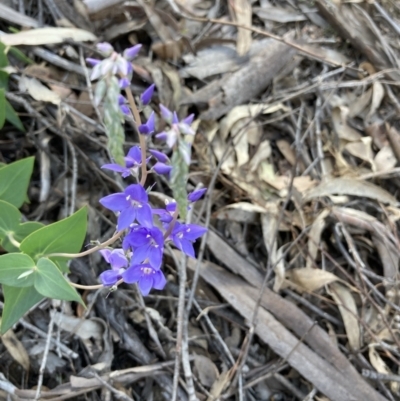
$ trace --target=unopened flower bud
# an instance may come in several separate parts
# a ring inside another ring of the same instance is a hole
[[[141,44],[138,44],[134,46],[126,49],[125,48],[123,55],[125,59],[131,60],[135,57],[136,57],[140,50],[142,46]]]
[[[140,98],[143,105],[148,105],[150,102],[152,98],[154,92],[155,84],[153,84],[145,90],[141,95]]]

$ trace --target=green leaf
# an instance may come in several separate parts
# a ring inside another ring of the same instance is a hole
[[[80,295],[77,292],[68,282],[54,263],[49,258],[40,258],[37,263],[37,268],[34,285],[37,291],[41,294],[47,297],[57,299],[69,301],[76,301],[84,305]]]
[[[81,250],[86,233],[87,225],[87,208],[84,207],[69,217],[60,221],[44,227],[34,232],[24,239],[19,247],[21,251],[31,256],[36,261],[43,256],[55,253],[76,253]],[[65,261],[65,257],[55,257],[51,259],[55,261],[60,259]]]
[[[21,131],[25,133],[25,129],[18,115],[6,98],[5,103],[5,117],[8,122],[9,122]]]
[[[35,262],[27,255],[20,253],[11,253],[0,256],[0,283],[8,285],[14,287],[28,287],[34,284],[35,269],[36,270]]]
[[[189,170],[189,166],[185,160],[185,156],[189,150],[188,149],[188,144],[181,140],[178,144],[178,149],[175,150],[171,159],[171,163],[172,167],[170,178],[170,184],[173,192],[173,196],[177,203],[180,217],[184,222],[186,220],[187,208],[188,207],[187,192],[186,188]]]
[[[22,206],[26,196],[29,183],[33,168],[34,157],[29,157],[10,164],[4,167],[0,168],[0,199],[10,203],[18,208]]]
[[[6,117],[6,113],[5,104],[6,101],[4,88],[0,88],[0,130],[4,125]]]
[[[0,41],[0,69],[5,67],[9,65],[7,56],[5,52],[6,46],[2,43]],[[4,71],[0,71],[0,88],[7,89],[8,87],[9,75],[8,73]]]
[[[19,288],[3,285],[4,305],[1,322],[1,333],[4,334],[8,330],[36,304],[41,301],[44,297],[36,291],[34,287]]]
[[[7,202],[0,200],[0,242],[6,237],[10,234],[12,235],[17,229],[20,223],[21,218],[21,214],[17,208],[11,204]]]
[[[10,233],[15,240],[20,243],[29,235],[34,232],[45,226],[41,223],[37,222],[24,222],[26,223],[19,224],[19,226],[14,229],[15,231],[9,233],[9,235],[5,237],[1,243],[2,247],[8,252],[19,252],[19,246],[18,248],[10,241],[9,237]],[[1,217],[1,210],[0,215]],[[0,224],[1,225],[1,220]],[[1,231],[1,226],[0,228]]]

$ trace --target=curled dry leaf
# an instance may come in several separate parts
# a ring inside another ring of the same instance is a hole
[[[58,105],[61,103],[61,97],[56,93],[48,88],[35,78],[31,78],[24,76],[22,76],[19,82],[19,88],[22,92],[27,91],[35,100],[49,102]]]
[[[253,223],[257,221],[259,214],[265,213],[265,209],[257,205],[252,204],[247,202],[240,202],[238,203],[232,204],[222,208],[216,212],[216,217],[217,219],[248,223]]]
[[[291,282],[287,284],[295,285],[293,286],[298,290],[305,290],[309,292],[317,291],[324,286],[340,279],[332,273],[328,272],[324,270],[305,267],[307,268],[298,268],[287,271],[286,275],[286,279]]]
[[[103,332],[104,328],[98,321],[76,318],[76,317],[66,315],[56,311],[52,311],[50,315],[55,316],[55,322],[61,329],[71,333],[75,334],[82,339],[85,340],[92,338],[98,340],[102,339]]]
[[[339,138],[344,139],[348,141],[359,141],[361,138],[361,134],[356,130],[350,127],[347,122],[347,116],[349,111],[347,107],[342,106],[338,106],[333,108],[331,114],[333,127],[335,132]]]
[[[57,28],[48,27],[42,28],[34,29],[13,34],[5,34],[0,36],[0,41],[7,46],[29,45],[33,46],[50,44],[61,43],[68,39],[78,42],[89,41],[95,41],[98,39],[92,33],[81,29],[73,28]]]
[[[270,156],[272,151],[271,147],[270,142],[269,140],[264,140],[266,141],[261,142],[256,152],[252,158],[251,159],[249,164],[250,170],[250,172],[255,172],[261,162],[267,160]]]
[[[347,143],[345,146],[345,150],[346,150],[352,155],[358,158],[371,164],[372,171],[376,171],[376,167],[374,161],[374,156],[371,145],[372,145],[372,137],[362,137],[359,141]]]
[[[210,388],[214,384],[217,379],[219,375],[218,370],[216,366],[208,357],[201,355],[194,354],[194,365],[197,371],[199,379],[202,385]]]
[[[319,251],[320,245],[321,234],[325,226],[325,218],[329,215],[329,211],[325,208],[318,216],[314,221],[312,225],[311,229],[309,233],[308,250],[308,254],[306,266],[308,268],[312,267]]]
[[[393,374],[387,365],[382,358],[381,358],[374,345],[371,344],[369,347],[369,358],[371,365],[375,368],[377,372],[382,374],[391,375]],[[400,384],[399,382],[391,381],[390,384],[391,389],[394,393],[398,393]]]
[[[387,145],[384,145],[379,151],[376,155],[374,161],[375,166],[377,171],[379,172],[390,171],[396,166],[397,162],[396,156],[395,155],[391,146]]]
[[[334,300],[338,307],[343,320],[346,332],[350,347],[354,350],[360,349],[361,345],[361,334],[357,307],[353,296],[350,290],[345,286],[341,284],[337,283],[331,283],[328,288],[330,288],[328,292]]]
[[[17,337],[12,329],[11,329],[2,335],[1,334],[1,339],[3,343],[7,350],[15,361],[19,363],[24,369],[25,371],[29,371],[30,367],[30,362],[28,354],[25,348],[21,342]]]
[[[386,204],[396,205],[397,201],[395,197],[385,190],[378,186],[369,182],[359,180],[350,178],[336,178],[334,179],[329,179],[321,183],[316,187],[310,190],[305,196],[304,200],[307,201],[315,198],[337,194],[340,195],[347,195],[365,197],[379,201]]]

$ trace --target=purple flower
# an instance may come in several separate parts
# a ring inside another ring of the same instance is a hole
[[[86,62],[91,66],[93,67],[99,64],[100,62],[101,64],[101,60],[100,59],[92,58],[86,58]]]
[[[193,243],[196,239],[202,236],[207,230],[206,228],[193,224],[184,224],[177,222],[170,236],[170,237],[177,248],[190,257],[195,258]]]
[[[162,231],[156,227],[148,228],[138,226],[140,227],[135,227],[124,237],[123,244],[124,249],[132,248],[133,252],[133,256],[131,260],[131,264],[135,265],[148,260],[148,264],[155,269],[159,269],[161,265],[164,245],[164,240]]]
[[[142,46],[141,44],[137,44],[137,45],[131,47],[124,50],[123,57],[129,60],[131,60],[135,57],[136,57],[140,50]]]
[[[192,114],[182,120],[178,123],[179,132],[185,135],[194,135],[195,133],[193,129],[189,126],[192,124],[194,118],[194,114]]]
[[[123,274],[123,278],[126,283],[130,284],[134,283],[138,283],[139,288],[144,296],[148,295],[152,287],[156,289],[161,290],[165,287],[167,281],[163,273],[159,270],[153,268],[148,264],[142,264],[140,265],[133,265],[126,270]]]
[[[159,162],[165,163],[170,160],[169,159],[165,154],[161,152],[156,150],[150,149],[149,151],[151,155],[155,157]]]
[[[160,112],[162,117],[167,123],[172,124],[173,119],[174,117],[172,112],[166,107],[162,104],[160,104]]]
[[[127,155],[124,159],[125,159],[125,167],[122,166],[116,163],[106,164],[100,168],[111,170],[120,173],[123,178],[129,177],[132,173],[136,175],[141,164],[141,152],[140,147],[136,146],[131,147]]]
[[[172,166],[170,166],[164,163],[158,162],[151,168],[158,174],[165,175],[170,173],[172,169]]]
[[[115,212],[119,212],[117,227],[119,231],[127,228],[136,220],[142,225],[146,227],[152,227],[153,225],[152,211],[148,203],[148,196],[144,188],[139,184],[132,184],[127,187],[124,192],[112,194],[102,198],[99,202],[106,208]]]
[[[100,279],[105,286],[111,286],[115,284],[119,280],[122,278],[122,274],[125,270],[128,265],[128,261],[122,249],[116,249],[112,250],[108,249],[99,250],[104,258],[111,266],[112,270],[107,270],[100,274]]]
[[[172,202],[166,203],[166,208],[164,209],[154,209],[152,210],[153,214],[159,215],[159,219],[163,224],[165,228],[168,228],[169,223],[171,222],[173,218],[173,214],[175,213],[177,207],[177,203],[174,201]]]
[[[124,77],[119,80],[119,86],[122,90],[123,89],[127,88],[130,84],[130,80],[128,78]]]
[[[188,201],[192,202],[196,202],[197,201],[206,193],[207,189],[208,188],[203,188],[194,191],[188,194],[188,198],[187,196]]]
[[[101,42],[103,43],[98,43],[96,46],[99,51],[106,54],[107,55],[111,55],[111,54],[114,50],[112,45],[106,42]]]
[[[154,92],[155,84],[153,84],[150,86],[141,94],[140,99],[143,105],[148,105],[150,102],[152,98]]]
[[[124,77],[131,73],[132,71],[132,67],[129,61],[124,58],[119,56],[115,62],[116,70]]]
[[[127,100],[123,95],[119,94],[118,97],[118,102],[121,112],[125,115],[130,115],[130,109],[126,103],[127,103]]]
[[[155,115],[154,110],[145,124],[141,124],[138,128],[139,132],[144,135],[150,134],[154,132],[155,130]]]

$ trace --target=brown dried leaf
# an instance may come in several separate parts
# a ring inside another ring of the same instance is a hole
[[[219,398],[219,397],[223,391],[227,387],[230,382],[231,375],[231,371],[229,369],[228,371],[221,373],[221,374],[218,379],[214,382],[210,391],[210,395],[207,399],[207,401],[214,401]]]
[[[15,361],[19,363],[24,369],[25,371],[29,371],[30,367],[30,362],[28,354],[26,350],[23,345],[17,337],[12,329],[11,329],[2,335],[1,334],[1,339],[3,343],[7,350]]]
[[[238,222],[253,223],[257,221],[259,214],[265,213],[265,209],[257,205],[252,204],[247,202],[241,202],[229,205],[217,211],[215,215],[217,219],[225,220],[229,220]]]
[[[250,0],[233,0],[227,4],[229,4],[236,18],[238,25],[248,26],[252,26],[252,10]],[[252,40],[251,31],[247,29],[238,28],[237,43],[237,52],[240,56],[246,54],[249,50],[251,46]]]
[[[194,364],[198,374],[198,377],[202,385],[210,388],[215,382],[219,378],[219,374],[218,370],[216,366],[208,357],[201,355],[194,354]]]
[[[371,145],[372,145],[372,137],[362,137],[360,141],[352,142],[346,144],[344,148],[346,150],[352,155],[358,158],[371,164],[373,172],[377,170],[373,160],[374,156]]]
[[[13,34],[5,34],[0,36],[0,41],[7,46],[29,45],[32,46],[50,44],[61,43],[68,39],[78,42],[89,41],[97,41],[97,37],[90,32],[81,29],[73,28],[59,28],[48,27],[42,28],[34,29]]]
[[[397,164],[397,160],[395,156],[392,148],[388,145],[382,147],[375,157],[374,162],[376,169],[376,171],[389,171],[393,169],[396,165]]]
[[[49,102],[58,105],[61,103],[61,99],[59,95],[45,86],[40,81],[35,78],[30,78],[25,76],[21,76],[19,83],[19,88],[22,92],[27,91],[35,100]]]
[[[329,214],[329,210],[323,210],[314,221],[312,225],[311,229],[309,233],[308,250],[308,255],[306,265],[307,268],[311,268],[313,265],[318,253],[320,245],[321,234],[325,226],[325,219]]]
[[[341,284],[337,283],[333,283],[329,285],[330,290],[328,291],[331,296],[337,304],[342,317],[346,332],[349,344],[353,350],[358,350],[361,346],[361,333],[359,323],[358,312],[356,304],[353,296],[350,290],[345,286]]]
[[[348,141],[359,141],[362,137],[360,133],[348,125],[347,122],[348,109],[343,106],[338,106],[333,108],[331,114],[332,118],[332,122],[334,130],[340,139],[344,139]]]
[[[294,284],[299,289],[305,290],[311,292],[318,290],[324,286],[328,284],[332,283],[340,279],[332,273],[319,269],[310,268],[306,267],[307,268],[298,268],[287,271],[286,275],[286,279],[290,281],[290,284]]]
[[[385,204],[396,205],[397,201],[395,197],[385,190],[378,186],[369,182],[359,180],[351,178],[333,178],[320,183],[317,187],[310,190],[305,196],[304,200],[307,201],[316,198],[335,194],[342,195],[349,195],[370,198],[385,203]]]

